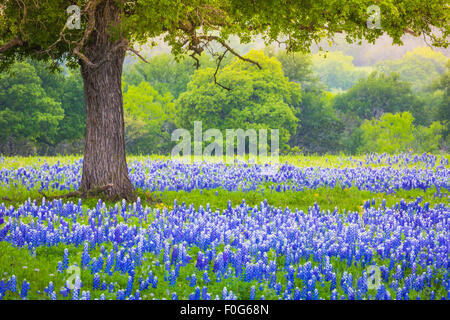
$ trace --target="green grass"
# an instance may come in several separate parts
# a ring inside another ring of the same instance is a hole
[[[311,155],[307,156],[303,155],[280,155],[279,159],[279,163],[288,163],[300,167],[322,167],[326,168],[337,167],[350,167],[365,166],[365,156],[348,156],[343,154],[341,155]],[[63,163],[71,163],[77,160],[81,159],[81,155],[52,156],[8,157],[0,157],[0,168],[16,168],[35,165],[39,166],[43,163],[54,164],[58,162]],[[127,155],[127,161],[157,160],[166,161],[170,159],[170,156],[158,155]],[[450,154],[444,154],[442,155],[437,155],[437,162],[438,164],[442,157],[450,161]],[[204,157],[202,161],[213,162],[218,162],[219,160],[215,157]],[[422,167],[423,163],[418,163],[416,164],[409,164],[408,167]],[[370,164],[371,167],[388,166],[385,164]],[[244,161],[248,159],[248,157],[236,157],[236,159]],[[182,160],[186,160],[186,158],[182,156]],[[399,165],[392,165],[392,167],[396,167]],[[195,158],[191,157],[191,161]],[[225,156],[222,160],[225,161]]]
[[[388,207],[403,199],[410,200],[422,196],[424,202],[429,202],[431,206],[440,203],[449,204],[449,197],[435,197],[437,190],[433,187],[424,192],[418,189],[408,190],[399,190],[393,194],[378,193],[362,190],[354,187],[343,190],[339,187],[332,188],[322,187],[317,189],[307,189],[301,192],[296,192],[289,190],[285,192],[272,192],[268,190],[262,191],[232,192],[221,189],[181,191],[147,192],[137,189],[136,194],[141,200],[142,206],[155,207],[172,207],[175,199],[180,204],[184,202],[188,205],[192,204],[197,208],[201,206],[205,207],[208,203],[213,210],[222,210],[227,208],[228,200],[234,206],[241,204],[243,200],[249,205],[254,206],[265,200],[271,205],[278,207],[287,207],[306,211],[317,202],[321,209],[332,210],[336,207],[340,210],[359,211],[364,201],[375,199],[376,204],[380,204],[384,198]],[[40,203],[44,196],[36,190],[29,191],[21,185],[17,188],[0,188],[0,193],[3,198],[0,202],[17,207],[30,199]],[[84,208],[93,208],[98,202],[98,197],[82,199]],[[68,192],[46,192],[45,195],[54,197],[59,195],[63,195]],[[78,202],[79,197],[64,198],[62,202]],[[109,206],[113,206],[117,203],[104,198],[101,200]]]

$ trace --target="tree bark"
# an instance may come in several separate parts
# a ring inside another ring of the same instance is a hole
[[[123,104],[121,81],[123,63],[126,51],[125,47],[117,46],[117,36],[114,41],[111,33],[111,27],[118,24],[120,17],[120,11],[115,5],[113,1],[105,1],[96,8],[95,17],[95,28],[84,48],[84,54],[95,66],[81,60],[81,72],[84,83],[84,89],[86,108],[86,123],[85,144],[82,177],[80,188],[82,192],[100,190],[111,198],[123,198],[129,200],[133,198],[133,186],[128,175],[125,150]]]

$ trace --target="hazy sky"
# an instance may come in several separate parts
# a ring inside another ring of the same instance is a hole
[[[327,41],[323,41],[320,45],[326,50],[337,51],[335,50],[343,51],[346,55],[350,55],[354,57],[354,64],[358,66],[367,65],[372,65],[382,60],[391,59],[396,59],[400,58],[407,52],[412,50],[417,47],[428,46],[422,37],[417,38],[411,35],[406,34],[402,39],[404,43],[402,46],[392,44],[391,38],[387,36],[381,36],[373,45],[363,40],[362,45],[354,44],[349,44],[345,41],[344,36],[339,35],[334,38],[334,43],[330,48]],[[266,46],[260,38],[248,44],[240,44],[238,37],[230,38],[229,44],[243,55],[251,49],[262,49]],[[170,53],[170,47],[161,40],[156,47],[143,46],[140,50],[143,55],[149,57],[163,53]],[[432,49],[443,53],[448,58],[450,58],[450,48],[445,49],[441,48],[434,48]],[[130,55],[127,58],[126,64],[136,60],[136,56]],[[318,50],[318,46],[312,46],[311,52],[316,53]]]

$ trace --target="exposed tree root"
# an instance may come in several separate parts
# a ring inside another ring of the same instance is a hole
[[[60,199],[77,198],[85,199],[90,198],[97,198],[105,200],[113,201],[117,201],[121,200],[116,196],[112,197],[107,194],[108,190],[114,186],[112,184],[108,184],[94,189],[83,191],[75,191],[71,192],[61,195],[48,195],[41,191],[39,193],[48,200]],[[145,203],[150,204],[162,203],[162,200],[149,193],[145,193],[140,195],[141,201]],[[128,199],[126,200],[136,201],[138,196],[135,192],[132,199]],[[4,199],[8,201],[13,201],[8,199]]]
[[[81,198],[98,197],[103,197],[107,194],[104,192],[113,187],[113,185],[112,184],[108,184],[94,189],[83,191],[76,191],[70,192],[66,194],[60,195],[52,195],[52,196],[44,194],[42,191],[39,191],[40,194],[48,200],[59,199],[77,197]]]
[[[1,198],[1,200],[6,201],[12,202],[13,201],[6,196],[5,196]]]

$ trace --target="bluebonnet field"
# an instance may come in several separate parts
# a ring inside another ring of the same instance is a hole
[[[289,158],[268,175],[268,170],[273,164],[257,165],[238,160],[231,165],[210,161],[188,164],[161,158],[139,157],[129,160],[130,177],[137,190],[164,197],[166,193],[205,192],[204,202],[200,205],[175,200],[170,204],[147,204],[139,199],[134,203],[106,203],[100,200],[89,206],[80,200],[61,200],[31,199],[19,204],[8,204],[8,195],[18,192],[33,194],[37,192],[52,194],[76,189],[80,183],[82,160],[74,158],[66,161],[35,159],[31,162],[16,158],[0,158],[0,190],[6,195],[0,207],[0,299],[290,299],[450,299],[449,247],[450,211],[448,196],[450,172],[448,158],[431,155],[398,154],[393,156],[373,154],[360,157]],[[274,205],[266,200],[251,204],[244,200],[246,194],[257,193],[262,197],[288,197],[293,194],[305,195],[312,190],[326,197],[337,189],[373,194],[355,210],[344,208],[346,201],[332,209],[321,207],[319,197],[305,208]],[[209,204],[211,191],[218,197],[235,194],[243,195],[239,203],[228,202],[223,208],[216,208]],[[402,199],[397,196],[403,192],[414,196]]]

